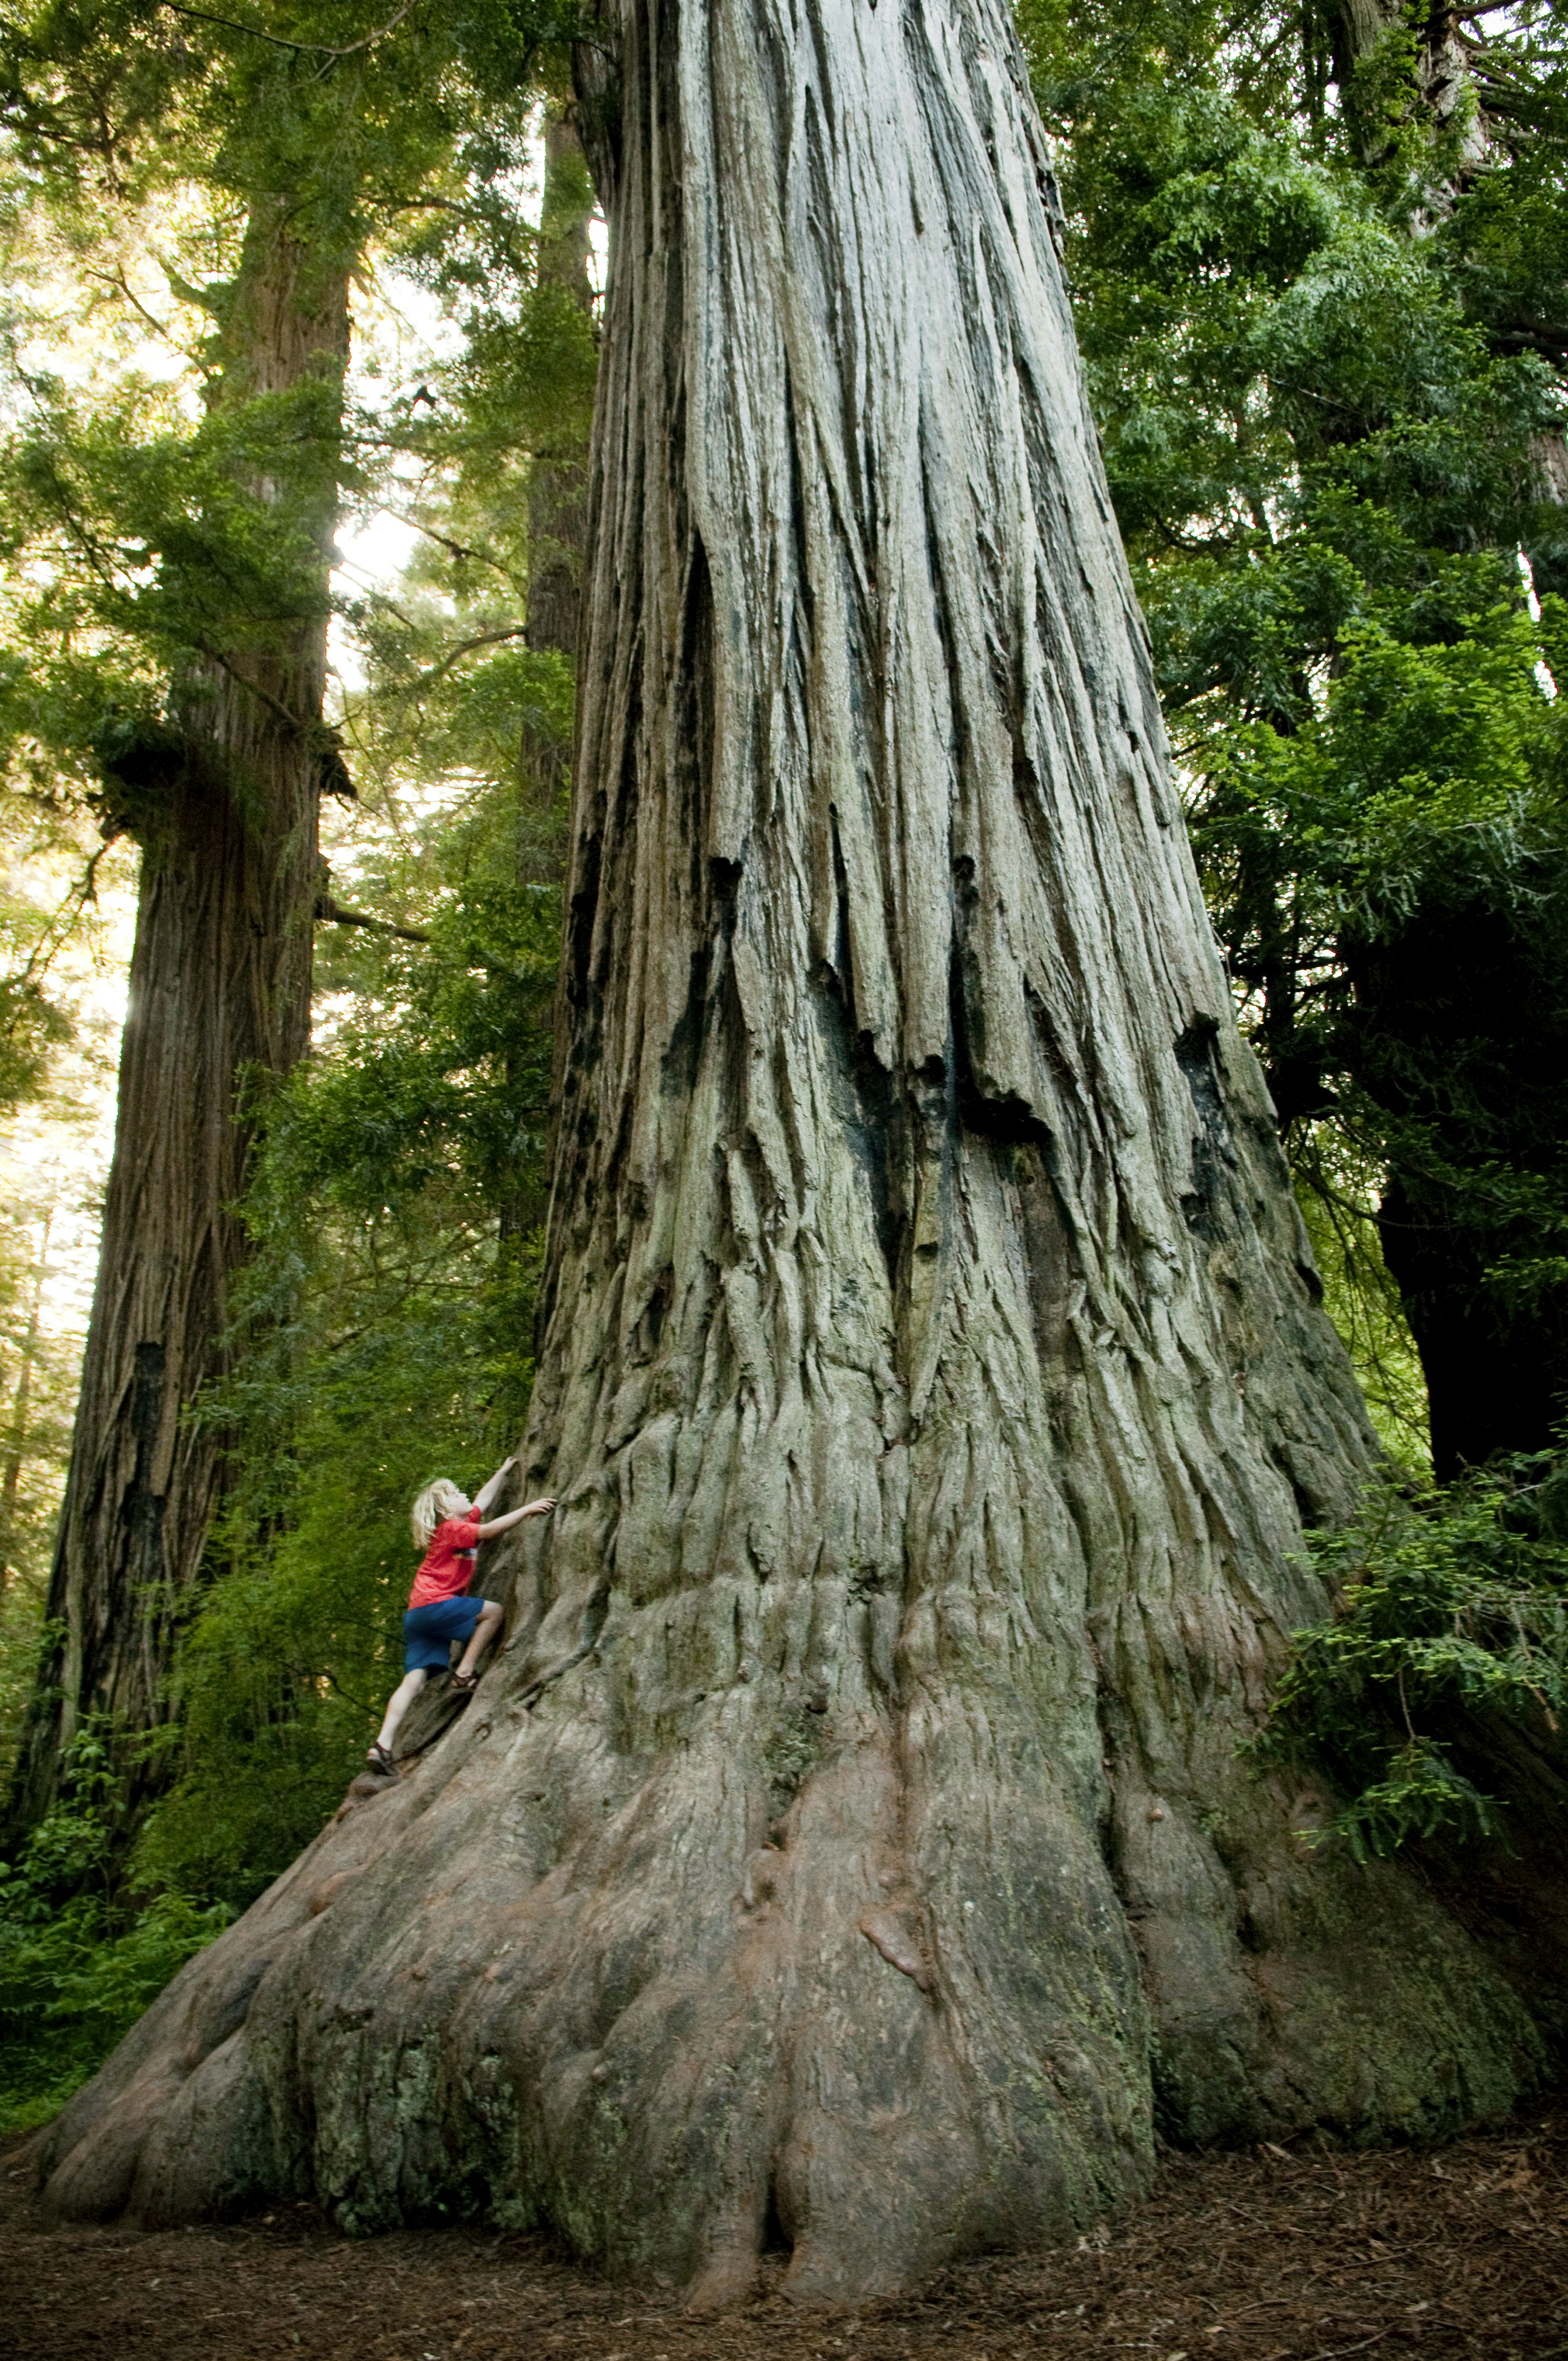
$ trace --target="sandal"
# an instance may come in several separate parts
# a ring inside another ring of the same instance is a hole
[[[480,1675],[477,1670],[466,1674],[457,1669],[451,1675],[450,1685],[453,1691],[461,1696],[472,1695],[478,1686]]]
[[[367,1760],[370,1768],[385,1776],[393,1777],[397,1776],[395,1762],[389,1752],[378,1741],[372,1744],[367,1750]]]

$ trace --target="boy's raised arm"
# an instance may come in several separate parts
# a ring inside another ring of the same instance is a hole
[[[525,1518],[550,1512],[556,1504],[554,1498],[543,1497],[515,1509],[479,1526],[480,1540],[488,1540],[511,1528]]]
[[[482,1488],[473,1501],[471,1513],[481,1515],[498,1493],[508,1471],[514,1463],[513,1455],[509,1455]]]

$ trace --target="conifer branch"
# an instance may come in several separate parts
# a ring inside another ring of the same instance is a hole
[[[318,921],[359,927],[388,933],[404,940],[428,945],[432,939],[428,933],[365,913],[355,911],[338,904],[333,896],[324,893],[317,895],[314,906],[314,916]]]
[[[421,677],[417,686],[422,690],[431,687],[467,653],[487,645],[503,642],[525,636],[526,625],[519,625],[477,635],[458,644]]]
[[[406,0],[386,25],[353,44],[339,48],[320,44],[300,42],[214,13],[182,5],[181,0],[163,0],[163,5],[177,16],[207,23],[252,37],[298,54],[321,56],[334,60],[350,57],[370,47],[394,30],[412,8],[415,0]]]

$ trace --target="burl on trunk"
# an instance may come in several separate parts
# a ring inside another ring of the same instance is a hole
[[[59,2210],[181,2218],[274,2191],[313,2191],[352,2228],[462,2204],[560,2226],[584,2253],[669,2275],[711,2302],[740,2295],[765,2241],[786,2241],[799,2295],[838,2300],[900,2284],[960,2249],[1065,2234],[1143,2184],[1156,2121],[1175,2139],[1423,2130],[1508,2104],[1540,2057],[1524,2008],[1416,1883],[1299,1841],[1322,1801],[1237,1761],[1290,1629],[1325,1603],[1299,1560],[1301,1521],[1344,1510],[1373,1449],[1344,1356],[1323,1314],[1256,1068],[1237,1039],[1173,798],[1149,667],[1080,391],[1041,136],[1002,0],[618,0],[583,75],[585,115],[615,238],[598,413],[567,949],[570,1024],[528,1479],[564,1501],[483,1583],[510,1582],[510,1639],[471,1708],[390,1792],[363,1798],[174,1986],[53,2132],[48,2159]]]

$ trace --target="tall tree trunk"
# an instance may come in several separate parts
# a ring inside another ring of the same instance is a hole
[[[588,533],[587,450],[568,436],[533,456],[529,488],[529,579],[526,637],[531,651],[557,653],[576,667],[578,659]],[[588,269],[594,197],[573,109],[554,104],[545,115],[545,168],[537,260],[539,288],[591,318],[595,300]],[[558,884],[562,870],[561,798],[569,773],[571,741],[537,714],[525,719],[520,743],[519,883]],[[523,1180],[503,1199],[499,1212],[502,1255],[515,1255],[547,1211],[538,1187]],[[557,1066],[561,1043],[559,1002],[557,1005]],[[513,1086],[521,1077],[514,1066],[507,1078]]]
[[[527,639],[530,648],[558,652],[576,663],[579,644],[587,551],[588,501],[587,451],[568,440],[535,454],[529,486],[529,582]],[[581,143],[572,114],[553,107],[544,123],[545,170],[537,262],[538,283],[587,315],[595,300],[588,269],[593,197]],[[556,746],[551,790],[558,786],[562,751]]]
[[[1460,116],[1458,150],[1444,161],[1452,177],[1434,176],[1426,195],[1429,209],[1441,214],[1450,210],[1457,188],[1486,162],[1490,139],[1467,55],[1463,11],[1442,0],[1436,0],[1420,17],[1400,0],[1327,0],[1322,13],[1329,37],[1332,75],[1339,89],[1353,139],[1364,164],[1372,169],[1387,161],[1395,148],[1389,104],[1398,95],[1397,84],[1376,70],[1377,55],[1396,34],[1410,37],[1409,98],[1419,105],[1433,134],[1447,133]]]
[[[564,1502],[483,1570],[510,1596],[509,1642],[464,1719],[385,1793],[365,1782],[315,1846],[165,1997],[49,2135],[43,2161],[60,2213],[179,2218],[268,2191],[313,2191],[362,2228],[457,2202],[562,2227],[587,2253],[671,2274],[709,2302],[740,2295],[766,2237],[788,2241],[796,2295],[858,2299],[970,2248],[1066,2232],[1144,2183],[1156,2119],[1179,2139],[1428,2128],[1509,2103],[1539,2055],[1523,2007],[1415,1882],[1299,1843],[1325,1800],[1302,1778],[1263,1783],[1237,1760],[1289,1629],[1325,1605],[1299,1560],[1300,1519],[1346,1508],[1373,1447],[1300,1234],[1258,1071],[1236,1036],[1168,780],[1149,664],[1080,389],[1040,130],[1003,0],[617,2],[618,86],[585,92],[615,243],[598,422],[569,923],[571,1036],[548,1255],[549,1316],[525,1463]]]
[[[170,740],[122,757],[108,785],[142,848],[137,928],[119,1071],[116,1128],[71,1458],[46,1614],[63,1634],[44,1662],[9,1800],[13,1831],[35,1822],[57,1794],[61,1754],[86,1717],[103,1717],[116,1743],[131,1818],[158,1784],[160,1763],[147,1741],[168,1718],[163,1690],[175,1633],[195,1587],[225,1467],[222,1434],[185,1416],[203,1388],[225,1371],[228,1284],[247,1248],[236,1211],[254,1128],[236,1105],[247,1069],[285,1072],[308,1046],[325,653],[326,573],[336,500],[332,436],[302,457],[292,480],[258,486],[265,498],[294,500],[315,556],[307,611],[273,634],[259,618],[249,647],[218,651],[179,686]],[[300,241],[287,200],[269,199],[253,212],[224,327],[220,403],[291,392],[318,379],[331,405],[347,350],[347,273]]]

